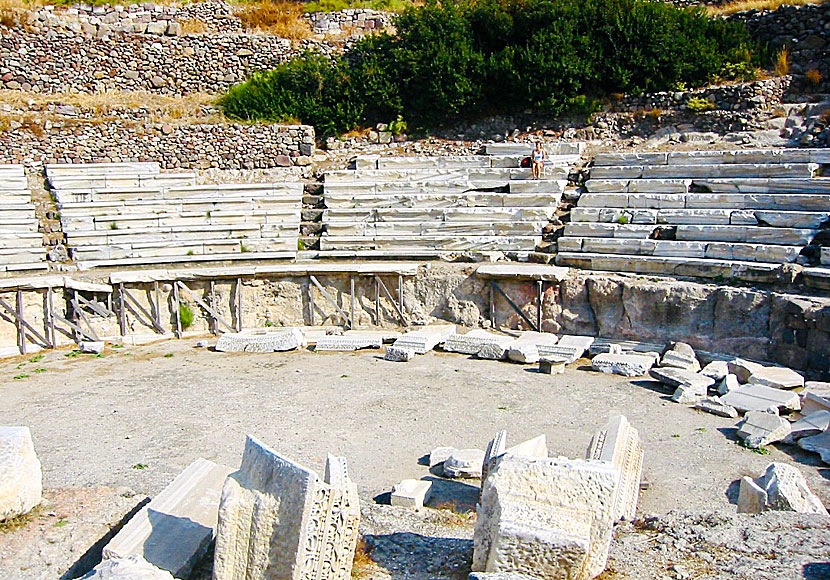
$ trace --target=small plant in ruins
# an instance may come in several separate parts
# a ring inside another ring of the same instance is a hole
[[[816,69],[811,69],[806,72],[805,76],[807,81],[814,87],[818,86],[822,80],[822,76],[820,71]]]
[[[193,310],[186,304],[179,304],[179,320],[182,328],[186,329],[192,326],[195,318],[195,314]]]
[[[629,223],[629,219],[627,215],[623,213],[616,220],[618,224],[624,225]]]
[[[714,109],[715,107],[714,103],[708,99],[697,97],[690,97],[687,102],[686,105],[689,110],[693,112],[698,113]]]
[[[779,51],[775,62],[774,71],[776,76],[784,76],[789,74],[790,64],[789,49],[785,46]]]

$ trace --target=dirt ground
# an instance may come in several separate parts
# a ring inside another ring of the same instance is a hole
[[[406,364],[383,361],[377,352],[322,354],[303,352],[269,354],[221,353],[195,348],[195,340],[181,340],[140,347],[109,348],[101,357],[58,351],[0,361],[0,425],[29,425],[42,464],[45,488],[90,487],[132,488],[138,497],[155,494],[197,456],[238,467],[246,434],[253,434],[287,456],[321,473],[327,452],[345,456],[364,503],[380,500],[400,479],[430,477],[429,468],[418,461],[437,446],[484,448],[497,429],[507,429],[509,444],[545,433],[551,455],[583,457],[594,431],[602,427],[610,415],[623,413],[640,432],[645,453],[645,479],[649,484],[638,505],[641,518],[662,517],[673,511],[734,513],[738,479],[744,475],[760,475],[770,460],[795,464],[824,503],[830,504],[830,471],[813,455],[785,445],[771,447],[765,456],[737,446],[734,434],[736,421],[702,413],[669,401],[669,393],[652,380],[632,380],[585,371],[585,360],[570,366],[563,375],[542,375],[530,367],[433,352]],[[442,484],[443,497],[464,512],[475,503],[474,487]],[[470,526],[461,525],[461,537],[469,537]],[[367,514],[370,522],[389,517]],[[442,576],[428,571],[414,577]]]

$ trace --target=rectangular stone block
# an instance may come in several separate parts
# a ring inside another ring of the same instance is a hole
[[[345,459],[328,455],[325,478],[321,481],[315,473],[281,456],[249,435],[240,469],[229,476],[222,491],[214,564],[213,580],[349,580],[358,536],[359,508],[357,489],[348,476]]]
[[[604,373],[617,374],[630,377],[645,375],[651,369],[655,362],[653,357],[644,355],[628,354],[609,354],[600,354],[592,359],[592,366],[594,369]]]
[[[729,405],[742,412],[761,411],[772,411],[782,408],[797,410],[801,410],[801,402],[797,393],[760,385],[748,384],[729,391],[721,396],[721,401],[725,404]]]
[[[558,459],[530,459],[504,455],[493,467],[484,483],[474,535],[474,551],[472,569],[476,571],[521,573],[542,578],[566,578],[570,580],[588,580],[600,574],[606,565],[614,519],[615,493],[620,474],[611,464],[602,461]]]
[[[42,501],[42,482],[41,465],[36,455],[29,428],[25,427],[0,427],[0,522],[27,513]]]
[[[201,560],[213,540],[217,522],[221,491],[226,478],[234,470],[200,458],[191,464],[148,504],[143,507],[116,535],[103,550],[103,559],[120,559],[138,555],[151,564],[180,578],[188,578],[195,564]]]
[[[404,348],[413,350],[418,354],[424,354],[433,349],[438,345],[445,342],[452,335],[457,331],[455,325],[430,325],[407,333],[397,339],[393,345],[397,348]]]
[[[406,479],[394,486],[390,501],[391,505],[419,509],[423,507],[429,500],[432,485],[432,481]]]
[[[453,352],[471,355],[475,355],[485,346],[489,344],[495,344],[506,346],[515,340],[509,336],[495,334],[482,329],[475,329],[465,334],[454,334],[449,336],[446,340],[442,349],[448,352]]]
[[[619,415],[611,418],[605,428],[595,433],[588,450],[587,459],[607,462],[614,466],[619,473],[619,480],[615,491],[614,510],[615,519],[626,518],[630,520],[634,518],[638,501],[643,464],[643,454],[638,431],[631,426],[626,417]]]
[[[383,342],[382,336],[364,336],[354,335],[350,336],[340,335],[328,335],[318,339],[315,348],[315,352],[324,352],[329,351],[344,352],[353,351],[361,349],[381,349]]]
[[[220,352],[274,352],[294,350],[306,346],[306,340],[302,331],[296,328],[281,330],[249,331],[239,333],[227,333],[220,336],[217,342],[215,349]]]

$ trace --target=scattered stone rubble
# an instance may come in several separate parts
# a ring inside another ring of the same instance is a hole
[[[743,477],[740,484],[737,513],[760,513],[767,510],[794,511],[798,513],[828,515],[827,511],[818,498],[809,489],[803,476],[796,468],[786,464],[773,462],[768,465],[763,475],[757,479],[753,479],[747,476]]]
[[[36,455],[29,427],[0,427],[0,522],[25,514],[42,502],[42,484],[41,465]]]
[[[738,427],[737,436],[742,439],[747,447],[757,449],[786,438],[791,432],[790,422],[776,414],[759,411],[752,411],[747,413]]]

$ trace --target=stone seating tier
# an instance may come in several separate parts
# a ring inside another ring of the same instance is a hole
[[[9,272],[21,270],[47,269],[45,252],[42,235],[38,231],[39,225],[32,200],[24,167],[19,165],[0,165],[0,272]]]
[[[780,264],[795,262],[825,224],[830,223],[830,178],[817,177],[830,161],[827,150],[785,150],[695,151],[597,154],[585,188],[558,243],[557,265],[644,273],[733,278],[751,281],[775,281],[780,275]]]
[[[150,198],[156,200],[172,200],[194,198],[234,198],[296,196],[301,196],[303,192],[303,184],[299,182],[288,182],[284,183],[246,184],[196,185],[173,187],[156,187],[118,188],[113,189],[99,188],[60,190],[54,190],[55,199],[59,203],[101,202],[114,201],[131,201],[142,200]]]

